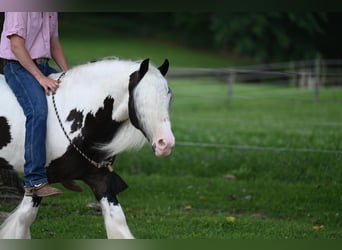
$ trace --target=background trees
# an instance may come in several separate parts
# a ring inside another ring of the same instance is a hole
[[[311,59],[319,55],[326,58],[337,58],[342,56],[342,50],[340,46],[342,39],[338,24],[342,21],[340,13],[286,12],[245,12],[240,13],[232,12],[223,12],[219,13],[207,12],[192,13],[186,12],[150,13],[149,12],[138,13],[65,13],[61,15],[61,20],[72,22],[78,21],[94,27],[106,29],[119,35],[154,38],[170,42],[175,42],[194,47],[213,50],[225,54],[253,58],[262,62]]]
[[[311,59],[319,55],[325,58],[338,58],[342,56],[342,34],[339,30],[342,19],[341,13],[295,12],[222,12],[218,13],[212,12],[137,12],[123,13],[119,12],[93,13],[80,12],[76,13],[65,12],[60,14],[60,22],[81,22],[90,29],[101,29],[121,35],[159,39],[165,41],[178,43],[198,48],[214,50],[220,53],[231,55],[249,57],[261,62],[280,61]],[[0,14],[0,23],[4,15]]]

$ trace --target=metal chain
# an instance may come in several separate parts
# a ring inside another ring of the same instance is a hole
[[[97,162],[88,157],[85,153],[83,153],[81,149],[74,144],[71,139],[68,135],[64,127],[62,122],[58,111],[57,108],[55,100],[55,94],[52,94],[52,99],[53,105],[55,112],[57,118],[61,128],[64,134],[72,147],[84,158],[90,163],[97,168],[102,168],[107,167],[110,172],[114,171],[113,170],[112,165],[113,158],[109,158],[111,159],[107,161]],[[66,72],[63,72],[59,77],[57,80],[58,83],[60,83],[62,78],[65,76]]]

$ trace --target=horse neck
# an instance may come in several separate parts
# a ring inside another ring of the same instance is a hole
[[[141,132],[133,127],[129,120],[128,111],[128,101],[129,95],[128,91],[129,75],[135,70],[137,66],[131,63],[119,62],[100,62],[92,64],[80,66],[73,69],[66,73],[65,77],[62,81],[63,88],[60,88],[60,102],[63,102],[63,109],[67,112],[76,108],[86,114],[90,112],[94,114],[100,108],[104,107],[104,100],[109,97],[114,99],[113,105],[112,120],[123,122],[112,141],[105,145],[96,145],[99,149],[106,153],[108,157],[130,149],[139,148],[145,143],[145,139]]]
[[[61,79],[63,88],[60,88],[61,94],[60,94],[64,104],[79,107],[78,109],[87,112],[96,112],[96,109],[103,106],[103,102],[108,96],[114,99],[113,112],[113,120],[120,121],[128,120],[128,90],[129,74],[133,71],[132,64],[128,64],[124,62],[110,61],[104,61],[84,65],[76,67],[67,72],[64,78]]]

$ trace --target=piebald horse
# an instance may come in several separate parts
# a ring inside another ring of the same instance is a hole
[[[49,76],[60,81],[60,86],[53,98],[47,96],[49,110],[47,124],[47,157],[46,164],[49,183],[61,183],[67,188],[77,191],[82,191],[81,187],[76,184],[73,180],[82,180],[90,187],[101,206],[106,232],[108,238],[134,238],[128,227],[123,210],[117,198],[117,194],[126,188],[126,184],[111,168],[116,155],[128,150],[141,148],[145,142],[149,142],[156,156],[161,157],[169,155],[175,144],[175,139],[171,129],[169,110],[172,94],[165,77],[168,70],[169,64],[167,60],[158,68],[149,63],[149,59],[139,62],[110,58],[77,66],[63,73],[53,74]],[[11,168],[23,173],[24,155],[25,116],[15,97],[5,82],[4,77],[0,74],[0,168]],[[30,226],[35,220],[42,198],[25,196],[14,212],[5,220],[0,229],[0,238],[31,238]]]

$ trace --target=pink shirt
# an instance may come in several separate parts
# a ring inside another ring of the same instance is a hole
[[[51,58],[50,40],[54,37],[58,37],[58,16],[56,12],[5,12],[5,16],[0,44],[0,57],[10,60],[17,60],[11,50],[11,46],[9,37],[12,35],[18,35],[25,39],[25,46],[29,53],[32,59],[43,58]]]

